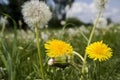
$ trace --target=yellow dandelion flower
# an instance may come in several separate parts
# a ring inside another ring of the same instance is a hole
[[[99,42],[100,41],[96,42],[95,42],[91,44],[87,47],[86,48],[86,54],[88,54],[88,57],[94,60],[98,60],[97,59],[101,62],[102,61],[104,61],[108,59],[112,56],[112,49],[105,44],[101,41]]]
[[[71,45],[63,41],[54,39],[49,41],[45,44],[46,51],[48,56],[51,57],[59,57],[65,55],[71,55],[73,51],[73,49]]]

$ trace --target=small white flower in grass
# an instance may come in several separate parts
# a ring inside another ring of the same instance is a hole
[[[48,22],[51,18],[52,17],[52,13],[50,12],[49,8],[44,2],[37,0],[33,0],[25,2],[22,6],[22,12],[24,19],[24,20],[28,25],[29,27],[34,28],[34,26],[37,22],[40,29],[41,27],[42,29],[42,25],[43,26],[48,23]]]

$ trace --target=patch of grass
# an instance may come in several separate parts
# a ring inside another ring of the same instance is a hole
[[[14,45],[14,33],[10,32],[5,32],[3,37],[0,37],[1,38],[0,53],[0,79],[10,80],[8,78],[8,77],[11,72],[15,72],[11,74],[15,75],[14,76],[14,80],[35,80],[39,79],[40,80],[41,76],[39,76],[39,65],[40,67],[38,60],[36,43],[35,42],[34,33],[30,31],[26,31],[26,32],[21,30],[17,30],[16,40],[17,40]],[[45,75],[47,78],[47,80],[79,80],[81,73],[77,69],[72,66],[69,66],[64,69],[59,68],[46,65],[49,58],[46,55],[45,51],[44,44],[47,40],[55,38],[64,40],[64,41],[68,42],[73,46],[74,50],[78,52],[82,55],[84,55],[86,44],[87,46],[85,38],[81,35],[80,30],[83,34],[84,33],[88,38],[89,32],[85,32],[85,31],[78,27],[79,28],[68,28],[64,30],[64,32],[60,29],[56,30],[50,29],[41,30],[42,41],[41,42],[41,53],[42,53],[45,71],[46,74]],[[89,80],[97,80],[98,78],[98,73],[100,76],[100,80],[119,80],[120,78],[120,70],[119,72],[120,66],[120,49],[119,51],[120,45],[120,36],[119,38],[120,32],[120,26],[114,26],[113,24],[113,26],[108,29],[110,30],[96,30],[97,33],[95,33],[92,43],[93,41],[97,41],[104,40],[102,41],[106,43],[112,48],[113,52],[113,56],[107,61],[100,63],[99,67],[100,71],[100,73],[97,72],[98,64],[97,64],[90,59],[88,58],[87,57],[89,72],[88,74]],[[76,57],[75,59],[75,63],[81,68],[81,60],[78,60],[80,59]],[[85,30],[90,31],[91,27],[85,27]],[[3,61],[4,61],[4,58],[6,63],[7,61],[7,68],[5,65]],[[11,68],[9,72],[8,69],[8,68]],[[58,35],[62,35],[62,39],[60,36]],[[103,32],[104,34],[100,33]],[[15,54],[13,55],[14,52]],[[15,48],[15,52],[14,51]]]

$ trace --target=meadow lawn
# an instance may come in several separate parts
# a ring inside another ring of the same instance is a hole
[[[39,68],[39,63],[37,51],[35,36],[34,31],[29,30],[25,31],[20,29],[21,30],[6,30],[2,33],[0,35],[0,44],[1,42],[0,49],[0,80],[10,80],[8,79],[12,76],[14,80],[42,80],[40,75]],[[79,27],[60,29],[48,29],[50,28],[42,29],[40,30],[41,38],[41,44],[40,42],[41,51],[43,59],[43,63],[44,67],[46,80],[79,80],[80,78],[81,72],[80,74],[82,61],[76,56],[73,57],[75,57],[74,60],[76,66],[78,66],[76,69],[75,67],[70,65],[65,68],[64,69],[52,66],[47,65],[49,58],[46,54],[44,46],[45,42],[52,39],[59,39],[69,43],[72,45],[74,50],[84,56],[85,52],[85,47],[86,49],[87,43],[86,38],[88,38],[92,27],[88,27],[82,26],[83,27]],[[108,25],[108,27],[104,28],[100,28],[95,30],[94,36],[92,40],[92,42],[98,41],[102,41],[112,48],[113,54],[112,53],[113,56],[108,60],[101,62],[94,61],[91,59],[87,57],[88,75],[89,80],[120,80],[120,25],[114,24],[110,24],[112,25]]]

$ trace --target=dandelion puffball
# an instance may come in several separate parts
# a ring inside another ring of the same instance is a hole
[[[48,22],[51,18],[52,17],[52,13],[50,12],[49,8],[44,2],[37,0],[33,0],[25,2],[22,6],[22,12],[24,20],[28,25],[30,27],[34,27],[34,26],[36,23],[41,26],[43,26],[48,23]]]

